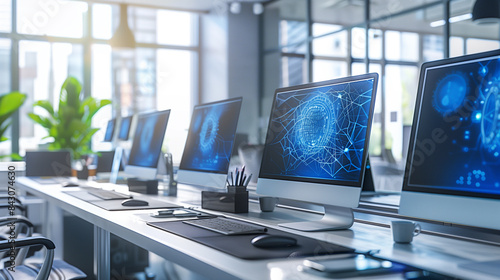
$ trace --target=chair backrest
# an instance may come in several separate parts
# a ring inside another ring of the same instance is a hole
[[[71,176],[71,152],[67,150],[61,150],[59,151],[27,151],[25,156],[26,168],[26,176],[48,176],[63,177],[67,177]]]

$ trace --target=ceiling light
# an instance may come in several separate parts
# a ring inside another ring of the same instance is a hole
[[[468,14],[459,15],[454,17],[451,17],[449,20],[450,23],[454,23],[470,19],[472,18],[472,14],[468,13]],[[439,21],[434,21],[430,23],[430,26],[433,27],[443,26],[445,24],[445,20],[437,20]]]
[[[261,3],[254,3],[253,6],[253,12],[255,15],[259,15],[263,13],[264,9],[263,4]]]
[[[500,22],[500,0],[477,0],[473,6],[472,17],[474,22],[480,24],[496,23]]]
[[[234,2],[230,4],[230,9],[231,13],[235,14],[239,14],[241,11],[241,4],[237,2]]]
[[[136,44],[135,37],[128,24],[128,16],[127,5],[123,4],[120,4],[120,19],[118,27],[115,32],[111,39],[109,40],[109,44],[114,48],[135,48]]]

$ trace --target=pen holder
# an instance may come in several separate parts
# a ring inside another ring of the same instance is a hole
[[[202,191],[202,208],[207,209],[235,213],[248,213],[248,201],[249,195],[247,190],[243,187],[238,187],[228,186],[228,192],[224,192]]]

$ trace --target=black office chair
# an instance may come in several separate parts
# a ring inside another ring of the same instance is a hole
[[[0,280],[25,279],[46,280],[50,277],[54,261],[54,251],[55,247],[54,243],[50,240],[46,238],[42,237],[28,237],[16,239],[15,246],[17,248],[27,248],[31,246],[38,245],[44,246],[47,250],[45,254],[44,260],[37,270],[33,268],[25,265],[17,265],[14,267],[15,271],[10,271],[8,267],[4,268],[0,270]],[[9,240],[0,241],[0,251],[6,251],[11,250],[12,244]]]
[[[87,275],[77,268],[61,260],[53,260],[53,252],[51,259],[51,267],[48,272],[46,278],[37,278],[47,273],[43,271],[46,259],[41,263],[31,258],[26,258],[30,249],[34,246],[38,245],[45,245],[43,244],[34,244],[20,248],[24,246],[18,246],[18,241],[27,238],[35,238],[30,235],[33,233],[33,225],[27,218],[20,216],[8,216],[0,218],[0,226],[4,226],[13,223],[16,225],[16,232],[22,232],[23,237],[17,235],[15,240],[16,250],[17,252],[15,266],[16,264],[16,273],[13,278],[8,278],[10,271],[0,270],[0,280],[5,279],[50,279],[56,280],[83,279],[87,278]],[[23,225],[26,229],[25,231],[18,230],[19,225]],[[21,268],[22,274],[18,275],[17,272],[19,267]],[[42,248],[39,246],[38,246],[37,250]],[[4,236],[0,238],[5,239],[6,237]],[[3,240],[2,242],[8,241],[10,240]],[[2,276],[8,277],[3,279]]]

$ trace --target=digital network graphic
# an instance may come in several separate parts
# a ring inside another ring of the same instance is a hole
[[[261,170],[265,175],[322,180],[358,181],[360,176],[362,160],[368,126],[370,119],[370,110],[372,99],[373,79],[359,81],[280,93],[276,96],[266,143],[267,149]]]
[[[231,155],[241,103],[232,101],[234,102],[230,102],[197,107],[194,112],[181,162],[180,168],[188,170],[214,172],[216,173],[227,172]]]
[[[491,193],[500,194],[500,125],[500,58],[490,58],[478,61],[466,62],[456,65],[439,67],[427,70],[417,133],[416,148],[427,153],[425,163],[415,169],[410,177],[414,184],[467,192]],[[440,138],[445,140],[441,143],[429,142],[436,130],[439,130]]]

